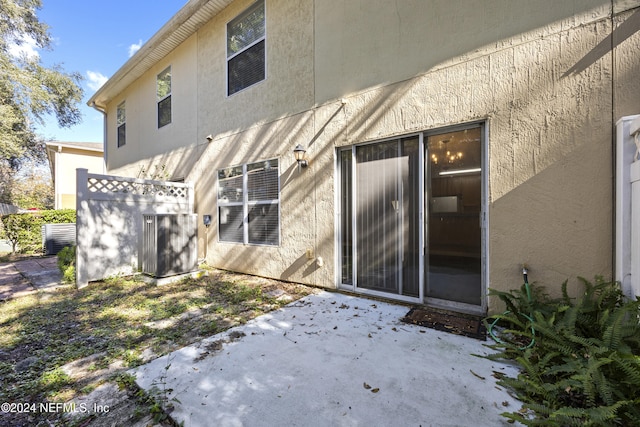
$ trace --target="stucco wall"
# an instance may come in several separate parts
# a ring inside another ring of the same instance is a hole
[[[639,113],[640,28],[637,8],[640,1],[622,0],[613,4],[599,0],[558,2],[554,0],[471,2],[462,0],[401,2],[338,0],[316,2],[267,0],[267,80],[229,97],[225,96],[224,26],[251,2],[237,1],[199,30],[196,42],[189,38],[188,63],[196,48],[197,90],[194,128],[180,124],[183,146],[165,155],[139,150],[128,158],[171,162],[195,184],[197,213],[213,215],[214,225],[205,231],[200,219],[199,248],[213,266],[334,288],[335,148],[477,121],[486,123],[488,135],[488,286],[506,291],[521,285],[520,264],[530,265],[530,279],[550,287],[555,294],[564,280],[569,279],[570,291],[576,294],[577,276],[612,275],[613,129],[618,116]],[[216,201],[217,169],[274,157],[280,159],[281,191],[281,246],[277,248],[218,243]],[[306,147],[311,166],[298,172],[291,150],[299,143]],[[155,75],[167,65],[162,64],[144,77],[155,85]],[[128,89],[134,93],[150,83],[140,83]],[[151,136],[143,135],[144,145],[154,146]],[[318,255],[325,260],[323,268],[316,264]],[[496,301],[489,301],[489,310],[497,310]]]
[[[55,167],[59,169],[56,175],[56,208],[61,209],[76,209],[76,168],[83,168],[88,169],[90,173],[104,173],[104,162],[102,153],[89,154],[90,152],[64,148],[62,152],[58,155],[59,162]]]
[[[187,174],[194,159],[184,162],[187,157],[176,155],[186,148],[191,148],[198,144],[196,137],[198,126],[197,115],[198,101],[197,78],[197,36],[193,35],[139,78],[108,105],[106,127],[108,155],[106,157],[108,171],[115,174],[145,178],[183,178]],[[157,120],[157,107],[156,76],[171,65],[172,80],[171,84],[172,122],[158,129]],[[126,101],[126,145],[117,148],[116,108],[122,101]],[[155,165],[164,166],[169,176],[155,176]],[[148,171],[146,175],[140,173],[141,167]]]
[[[266,79],[230,96],[226,96],[226,25],[249,6],[253,1],[245,0],[235,2],[204,26],[198,33],[198,119],[200,126],[199,139],[204,141],[207,135],[212,135],[215,143],[222,144],[229,134],[308,109],[314,103],[313,60],[313,2],[302,0],[265,0],[266,28]],[[261,138],[260,144],[274,143]]]

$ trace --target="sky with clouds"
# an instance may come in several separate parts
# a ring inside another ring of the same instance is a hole
[[[86,102],[105,81],[112,75],[185,4],[188,0],[112,0],[106,1],[84,0],[42,0],[43,7],[38,13],[39,20],[47,24],[53,40],[53,45],[50,51],[37,50],[31,40],[27,40],[18,48],[22,54],[39,55],[45,66],[61,65],[65,72],[77,72],[85,79],[82,83],[85,94],[81,107],[83,120],[81,124],[68,129],[59,128],[55,118],[51,117],[38,131],[45,139],[69,142],[103,142],[103,117],[101,113],[87,106]]]

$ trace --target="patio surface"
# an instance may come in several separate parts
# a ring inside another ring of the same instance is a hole
[[[57,256],[46,257],[34,258],[6,263],[0,263],[0,301],[27,295],[37,292],[39,290],[47,290],[54,289],[61,286],[62,277],[57,265]]]
[[[400,322],[410,307],[325,291],[297,301],[282,309],[259,317],[247,323],[157,359],[133,371],[139,385],[159,398],[167,397],[175,407],[171,416],[188,427],[203,426],[438,426],[509,426],[500,412],[517,410],[521,405],[496,384],[494,372],[514,376],[518,373],[513,366],[491,361],[471,354],[487,355],[490,351],[481,341]]]

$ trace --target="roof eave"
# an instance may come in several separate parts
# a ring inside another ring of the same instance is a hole
[[[199,28],[219,13],[230,4],[233,0],[190,0],[156,33],[101,87],[95,93],[86,104],[103,112],[106,108],[107,104],[118,94],[188,38],[197,32]]]

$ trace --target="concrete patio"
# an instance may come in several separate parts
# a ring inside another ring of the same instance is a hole
[[[57,264],[57,256],[51,256],[49,257],[40,257],[5,263],[0,263],[0,300],[5,300],[31,294],[41,290],[51,290],[61,286],[62,276]]]
[[[518,409],[521,405],[496,384],[495,372],[515,377],[517,371],[514,367],[475,356],[488,354],[490,350],[480,341],[401,322],[409,307],[336,293],[321,292],[194,345],[183,348],[136,369],[137,383],[158,398],[167,398],[175,407],[171,417],[187,426],[410,426],[488,426],[509,425],[499,413]]]

